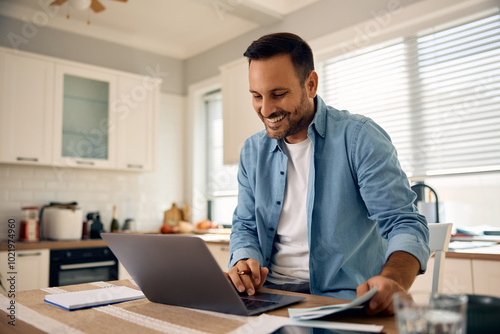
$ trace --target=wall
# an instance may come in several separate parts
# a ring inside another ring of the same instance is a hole
[[[113,205],[117,205],[119,222],[123,223],[125,218],[130,217],[135,218],[137,230],[146,231],[159,229],[163,220],[163,211],[168,210],[173,202],[184,204],[183,178],[184,174],[183,162],[184,156],[183,141],[178,139],[184,134],[184,119],[185,97],[169,94],[161,94],[158,127],[159,138],[158,149],[158,167],[156,172],[148,173],[122,172],[114,171],[79,169],[75,168],[66,173],[63,182],[59,181],[52,167],[0,164],[0,239],[6,240],[6,222],[10,217],[19,221],[22,206],[42,206],[52,201],[64,202],[77,201],[84,214],[90,211],[100,211],[102,220],[109,230]]]
[[[462,175],[441,177],[434,177],[426,179],[425,183],[429,185],[435,189],[439,197],[441,207],[440,212],[440,220],[443,222],[450,222],[457,226],[469,226],[490,225],[500,228],[500,173],[485,173],[481,174]]]
[[[19,50],[26,51],[109,68],[144,75],[158,76],[163,80],[161,91],[166,93],[179,94],[185,94],[183,81],[184,77],[184,61],[139,50],[108,42],[62,31],[48,27],[38,28],[36,34],[25,43],[19,44]],[[21,36],[24,23],[25,22],[0,15],[0,45],[9,48],[13,47],[7,37],[7,32],[14,32]]]
[[[252,41],[267,33],[284,31],[298,34],[308,42],[344,28],[353,26],[357,24],[371,19],[379,13],[386,11],[388,6],[396,5],[402,7],[419,2],[419,0],[375,0],[339,1],[323,0],[290,14],[278,23],[256,29],[233,40],[187,60],[186,65],[185,85],[190,85],[209,78],[219,74],[219,66],[229,63],[242,57],[244,52]]]

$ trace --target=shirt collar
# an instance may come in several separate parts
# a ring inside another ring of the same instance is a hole
[[[327,117],[326,109],[326,105],[322,98],[318,95],[314,98],[315,104],[315,115],[309,127],[308,136],[312,134],[314,128],[318,134],[325,139],[326,133],[326,115]]]

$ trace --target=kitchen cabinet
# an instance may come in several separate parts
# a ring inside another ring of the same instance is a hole
[[[16,250],[13,262],[15,266],[13,270],[8,267],[9,251],[0,251],[0,271],[2,278],[2,284],[8,291],[10,288],[10,284],[6,281],[10,276],[15,276],[15,291],[46,288],[49,286],[49,249],[35,249],[31,250]],[[11,272],[15,272],[15,274],[8,274]]]
[[[441,293],[465,293],[470,294],[474,293],[472,269],[472,260],[466,259],[446,258],[444,262],[443,274],[443,284]],[[410,292],[422,291],[425,292],[431,292],[434,261],[434,256],[429,259],[426,273],[417,277],[410,290]]]
[[[14,55],[0,49],[0,158],[0,162],[24,164],[50,164],[52,159],[53,105],[54,77],[54,64],[35,56],[25,55]]]
[[[156,168],[157,140],[156,122],[159,105],[160,79],[137,75],[65,60],[4,48],[0,48],[0,162],[8,163],[49,165],[59,168],[74,167],[147,171],[152,171]]]
[[[229,257],[230,259],[229,245],[225,243],[214,243],[206,242],[207,246],[213,256],[218,264],[222,271],[226,272],[228,271]]]
[[[159,82],[151,78],[143,78],[139,79],[130,77],[120,77],[118,81],[118,97],[115,104],[116,122],[118,147],[117,156],[117,169],[140,170],[147,171],[155,169],[156,135],[157,137],[156,123],[158,104],[158,88]]]
[[[86,67],[81,67],[57,64],[55,74],[54,140],[54,155],[53,160],[58,166],[73,167],[77,166],[115,168],[116,156],[115,146],[116,140],[116,123],[111,101],[116,96],[117,82],[116,75]]]
[[[474,293],[480,295],[488,295],[500,297],[500,261],[473,259],[472,262],[472,266],[474,281]]]
[[[252,97],[249,91],[248,74],[248,61],[245,57],[239,60],[220,67],[222,84],[223,106],[223,135],[224,139],[223,158],[224,164],[237,164],[239,160],[239,155],[242,147],[246,139],[252,135],[264,129],[264,125],[256,113],[252,106]]]
[[[121,262],[119,262],[118,271],[118,278],[119,280],[132,279],[130,275]]]

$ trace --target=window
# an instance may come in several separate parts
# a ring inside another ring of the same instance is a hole
[[[384,128],[390,135],[397,149],[401,164],[408,176],[418,177],[484,171],[500,170],[500,16],[498,13],[429,33],[424,33],[395,40],[382,46],[367,48],[321,62],[318,67],[325,102],[339,109],[344,109],[370,117]]]
[[[208,218],[214,222],[220,224],[229,225],[232,221],[232,215],[237,204],[237,175],[238,165],[223,165],[223,124],[222,101],[222,95],[220,91],[205,94],[205,108],[207,123],[207,138],[206,142],[207,148],[207,173],[206,178],[207,182],[206,186],[208,202]]]

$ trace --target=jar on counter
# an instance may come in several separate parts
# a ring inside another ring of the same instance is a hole
[[[22,210],[21,226],[20,231],[20,240],[27,241],[39,241],[39,207],[23,207]]]

